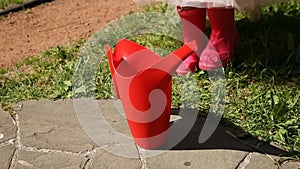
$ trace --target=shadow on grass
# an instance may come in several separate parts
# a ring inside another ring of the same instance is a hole
[[[284,80],[288,80],[294,77],[300,77],[300,72],[299,68],[300,62],[300,14],[297,14],[289,16],[283,15],[284,11],[274,12],[275,11],[262,15],[261,19],[257,22],[252,22],[248,19],[244,19],[237,21],[237,25],[240,35],[240,45],[236,48],[234,66],[239,69],[247,71],[248,74],[255,76],[265,69],[271,70],[272,74]],[[296,81],[299,85],[300,80]]]

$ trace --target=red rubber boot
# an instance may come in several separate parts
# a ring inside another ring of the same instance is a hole
[[[234,15],[234,8],[208,8],[207,11],[211,28],[212,30],[210,37],[210,43],[208,43],[206,47],[203,51],[200,58],[199,64],[199,68],[206,70],[212,70],[216,68],[219,68],[223,66],[227,66],[231,62],[233,57],[234,49],[237,45],[239,41],[239,34],[237,28],[235,24]]]
[[[176,73],[181,76],[186,74],[190,72],[195,72],[199,62],[199,56],[200,56],[199,52],[203,50],[204,46],[203,40],[205,35],[204,35],[206,19],[206,8],[181,7],[177,7],[177,11],[178,11],[180,17],[183,34],[184,39],[184,43],[186,44],[192,41],[196,41],[197,46],[198,50],[192,54],[186,59],[183,62],[176,70]]]

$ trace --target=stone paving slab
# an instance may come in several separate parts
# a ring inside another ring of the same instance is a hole
[[[197,120],[196,125],[182,142],[177,146],[170,150],[152,157],[145,155],[142,150],[137,148],[135,144],[129,139],[122,139],[111,142],[109,137],[114,137],[115,131],[130,137],[130,132],[126,120],[121,113],[117,112],[118,107],[115,106],[112,100],[99,100],[96,105],[104,116],[98,119],[105,121],[112,128],[104,128],[98,127],[94,130],[100,133],[100,137],[97,139],[105,140],[101,146],[96,145],[88,136],[82,128],[78,120],[78,115],[74,110],[73,100],[59,100],[55,101],[45,100],[38,101],[25,101],[18,104],[20,108],[17,112],[16,124],[14,124],[8,113],[0,111],[0,124],[2,125],[0,129],[4,136],[10,136],[4,139],[8,141],[0,143],[0,167],[4,169],[11,165],[11,161],[13,161],[11,169],[28,168],[117,168],[155,168],[169,169],[194,168],[199,169],[203,168],[208,169],[212,168],[217,169],[256,169],[262,168],[266,169],[279,168],[268,156],[258,153],[259,151],[249,148],[226,133],[226,128],[220,126],[211,138],[204,144],[198,144],[197,140],[199,133],[200,126],[204,123],[202,119]],[[295,162],[289,162],[282,165],[279,169],[299,169],[299,163]],[[274,147],[265,145],[264,150],[273,153],[272,156],[277,159]],[[256,140],[248,142],[251,144],[257,144]],[[17,133],[16,125],[21,131]],[[95,124],[89,124],[92,128]]]
[[[1,169],[8,169],[10,165],[13,158],[14,153],[16,150],[15,146],[13,145],[8,145],[6,146],[0,147],[0,165]]]
[[[227,150],[212,150],[208,151],[198,150],[184,150],[180,151],[169,151],[154,157],[147,158],[147,167],[150,169],[188,169],[235,169],[247,154],[247,152]]]
[[[121,102],[115,102],[111,100],[98,100],[97,103],[99,105],[99,109],[101,112],[108,125],[109,125],[118,132],[127,136],[130,136],[131,138],[131,134],[129,129],[128,124],[125,118],[125,116],[121,110],[118,111],[117,106],[118,108],[117,104]]]
[[[239,165],[242,166],[239,168],[248,169],[277,169],[279,167],[276,163],[276,159],[277,160],[279,159],[275,156],[267,156],[262,154],[256,153],[250,153],[246,158],[243,163],[243,164]]]
[[[11,139],[12,139],[16,138],[17,128],[15,124],[14,125],[13,120],[10,115],[10,114],[4,111],[0,108],[0,143],[2,143]]]
[[[83,168],[83,167],[87,161],[87,158],[77,155],[63,153],[55,152],[48,152],[50,153],[42,152],[32,152],[20,151],[18,155],[18,159],[15,163],[13,167],[13,169],[32,169],[30,168],[39,169],[79,169]]]
[[[288,162],[281,165],[280,169],[300,169],[300,162],[290,161],[292,162]]]
[[[78,119],[82,127],[89,137],[100,147],[104,147],[112,145],[120,145],[133,144],[134,142],[131,136],[127,123],[126,119],[118,112],[113,104],[112,100],[108,101],[104,100],[84,99],[74,100],[74,105]],[[136,151],[136,146],[135,149]]]
[[[250,154],[246,157],[248,158],[244,160],[244,163],[241,168],[246,169],[279,169],[277,168],[284,169],[298,169],[300,166],[295,162],[289,162],[284,165],[281,166],[277,164],[277,162],[280,158],[277,156],[273,156],[269,155],[269,156],[263,154],[257,153],[254,153],[256,152]]]
[[[77,152],[81,152],[91,150],[96,146],[88,137],[80,125],[77,118],[73,107],[72,100],[63,100],[53,101],[45,100],[35,101],[26,101],[19,104],[23,104],[23,108],[17,112],[19,118],[20,136],[21,142],[24,146],[31,147],[35,147],[41,149],[49,149],[66,151]]]
[[[91,169],[132,169],[141,169],[142,166],[140,160],[137,158],[132,158],[122,157],[108,152],[102,149],[98,150],[97,151],[95,157],[93,161],[94,161],[91,167]]]

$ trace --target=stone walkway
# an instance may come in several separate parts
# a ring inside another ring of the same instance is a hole
[[[128,139],[122,139],[112,142],[109,141],[116,131],[128,136],[130,133],[126,121],[117,111],[112,100],[100,100],[96,102],[103,115],[102,117],[111,127],[108,131],[105,126],[96,130],[100,133],[101,140],[107,140],[100,145],[95,143],[86,133],[81,126],[78,120],[74,107],[73,100],[59,100],[55,101],[43,100],[37,101],[25,101],[15,105],[16,115],[13,119],[7,112],[0,110],[0,165],[2,169],[67,169],[79,168],[84,169],[90,168],[95,169],[112,169],[117,168],[132,169],[136,168],[163,169],[258,169],[295,169],[300,168],[299,162],[286,162],[280,166],[276,164],[276,160],[279,160],[279,155],[285,152],[273,146],[260,142],[253,138],[249,137],[237,138],[227,127],[219,126],[216,132],[208,141],[203,144],[199,144],[196,140],[199,133],[199,127],[206,120],[200,118],[187,136],[176,146],[172,150],[166,151],[158,151],[157,155],[147,156],[147,153],[152,153],[156,151],[146,151],[136,146],[132,140]],[[127,153],[128,157],[123,156]]]

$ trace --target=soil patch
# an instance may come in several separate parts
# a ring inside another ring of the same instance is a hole
[[[20,61],[26,56],[31,57],[38,54],[42,51],[54,46],[67,44],[71,40],[76,41],[80,39],[87,39],[94,33],[106,24],[122,16],[141,9],[141,8],[132,1],[114,0],[57,0],[37,6],[31,9],[25,10],[0,17],[0,67],[8,67],[13,66],[16,62]]]

